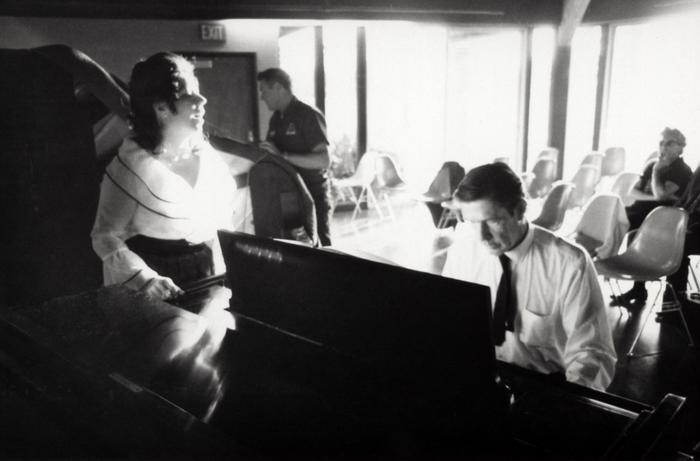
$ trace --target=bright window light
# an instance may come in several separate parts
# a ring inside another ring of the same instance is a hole
[[[306,103],[315,106],[315,31],[313,27],[289,28],[285,27],[280,30],[279,46],[280,66],[292,77],[293,91],[297,98]]]
[[[595,115],[598,67],[600,55],[601,33],[600,26],[578,27],[574,35],[571,50],[571,59],[567,110],[566,137],[564,155],[564,179],[571,180],[578,169],[583,158],[592,152]]]
[[[530,171],[537,160],[538,154],[548,145],[551,80],[552,65],[555,47],[555,29],[551,27],[538,27],[533,30],[532,45],[532,59],[529,114],[527,157],[527,170]]]
[[[367,50],[368,149],[378,149],[394,153],[398,156],[406,181],[417,187],[427,187],[444,160],[446,53],[446,28],[442,26],[421,25],[405,22],[383,22],[368,24],[366,28]]]
[[[667,126],[678,128],[686,135],[687,145],[684,153],[685,161],[693,170],[700,160],[700,70],[700,32],[697,13],[687,13],[681,16],[673,16],[643,24],[618,26],[615,30],[615,39],[607,122],[604,133],[604,146],[623,146],[626,150],[626,170],[640,173],[650,154],[656,150],[661,131]]]
[[[451,31],[448,48],[449,52],[447,95],[447,119],[446,148],[448,157],[458,161],[467,169],[485,163],[490,163],[497,157],[508,157],[513,165],[519,164],[515,160],[518,153],[518,124],[522,34],[519,30],[511,31],[477,31],[465,29]]]
[[[357,158],[357,26],[351,23],[339,22],[324,23],[323,30],[325,77],[326,91],[325,110],[334,172],[339,175],[348,174],[354,171]]]

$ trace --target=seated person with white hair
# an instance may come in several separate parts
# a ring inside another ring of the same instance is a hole
[[[684,161],[682,157],[686,141],[685,136],[677,129],[667,127],[662,131],[659,146],[659,156],[657,160],[647,164],[640,178],[631,190],[630,195],[636,201],[626,208],[627,216],[630,223],[630,230],[638,229],[648,214],[655,208],[659,206],[672,206],[684,193],[692,177],[692,170]],[[617,297],[613,297],[612,305],[621,305],[631,309],[639,304],[643,305],[647,298],[647,293],[644,282],[635,282],[630,290]],[[670,294],[664,294],[664,301],[672,299]]]
[[[453,206],[459,207],[465,222],[458,229],[455,241],[449,250],[442,275],[489,286],[494,306],[492,327],[497,359],[548,374],[564,375],[568,381],[604,391],[614,376],[616,354],[596,271],[588,254],[581,248],[527,221],[525,217],[526,203],[520,179],[506,164],[494,163],[477,167],[467,173],[453,195]]]

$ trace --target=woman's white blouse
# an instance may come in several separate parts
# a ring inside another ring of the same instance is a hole
[[[170,170],[156,155],[141,148],[131,139],[127,137],[120,148],[118,154],[107,167],[102,182],[97,214],[91,235],[93,248],[103,262],[104,285],[124,284],[138,290],[157,274],[136,254],[129,250],[125,243],[127,239],[138,234],[154,238],[171,240],[184,239],[194,244],[203,242],[212,245],[216,272],[223,272],[223,263],[216,235],[217,229],[250,231],[250,199],[247,188],[237,189],[229,167],[212,147],[205,143],[193,150],[194,155],[199,155],[199,171],[193,187],[184,178]]]

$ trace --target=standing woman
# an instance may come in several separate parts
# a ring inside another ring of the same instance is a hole
[[[221,259],[216,229],[240,229],[245,219],[245,207],[239,206],[250,198],[241,196],[231,175],[246,172],[253,162],[237,157],[227,165],[203,137],[203,130],[206,99],[199,92],[199,84],[192,65],[182,56],[162,52],[136,64],[129,83],[132,132],[123,142],[117,155],[106,168],[95,222],[91,236],[94,250],[102,260],[105,285],[122,284],[158,299],[169,299],[182,293],[181,285],[213,274]]]

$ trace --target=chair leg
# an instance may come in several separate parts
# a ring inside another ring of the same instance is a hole
[[[389,195],[386,191],[382,193],[382,199],[383,197],[385,204],[386,202],[386,207],[388,211],[389,216],[392,221],[395,221],[395,216],[393,210],[393,209]]]
[[[678,313],[682,324],[688,339],[690,347],[694,347],[693,337],[690,331],[682,309],[682,306],[672,285],[665,280],[663,287],[671,288],[670,289],[674,299],[674,303],[673,304],[675,307],[663,309],[661,312],[657,313],[657,319],[661,319],[666,316]]]
[[[628,358],[635,357],[640,357],[640,355],[635,355],[633,352],[641,336],[651,314],[651,313],[655,308],[656,303],[663,289],[663,284],[662,284],[654,299],[653,303],[648,308],[641,326],[640,327],[631,346],[626,355]],[[652,354],[643,354],[646,355],[654,355]]]
[[[366,189],[367,188],[363,187],[360,192],[358,196],[356,197],[354,192],[351,188],[352,199],[355,204],[355,205],[352,216],[351,217],[351,222],[353,222],[360,210],[363,197],[364,196],[366,195]]]
[[[689,265],[689,271],[691,275],[695,285],[695,289],[696,291],[700,291],[700,285],[697,278],[692,262],[690,262]],[[692,287],[689,286],[689,287],[692,291]]]
[[[381,220],[384,218],[384,214],[377,200],[376,196],[373,191],[371,185],[366,186],[366,193],[368,205],[368,209],[370,203],[377,211]]]
[[[613,279],[607,278],[606,280],[610,288],[613,297],[618,299],[620,295],[621,297],[622,291],[620,285],[619,287],[619,282],[617,279]],[[622,317],[623,313],[622,306],[618,303],[617,307]],[[616,291],[615,286],[613,286],[612,280],[614,280],[617,288],[617,290]]]
[[[449,220],[449,211],[447,208],[443,208],[440,217],[438,221],[437,228],[439,229],[443,229],[446,225]]]

